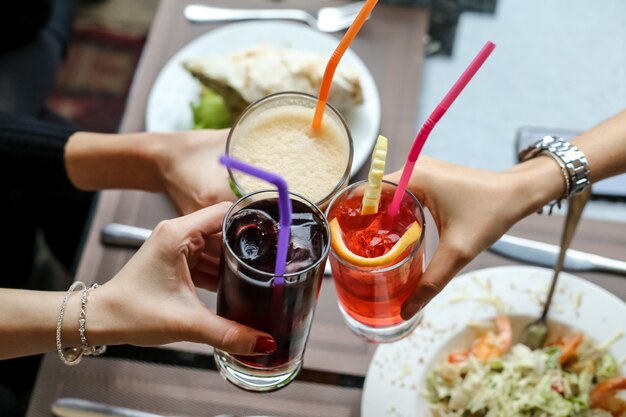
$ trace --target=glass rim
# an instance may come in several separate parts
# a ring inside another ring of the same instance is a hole
[[[426,230],[426,224],[423,206],[416,196],[407,189],[405,189],[404,193],[415,202],[421,216],[422,224],[420,224],[422,230],[419,238],[411,252],[404,257],[400,262],[377,269],[366,270],[366,272],[375,274],[387,272],[397,268],[403,265],[415,256],[417,252],[422,246]],[[366,184],[369,180],[362,180],[348,186],[335,195],[326,209],[326,217],[329,222],[328,216],[337,199],[346,193],[360,185]],[[364,267],[360,267],[349,263],[336,254],[331,244],[330,254],[331,254],[343,265],[355,271],[364,271]],[[397,188],[398,184],[384,179],[382,182]]]
[[[232,211],[239,204],[244,201],[260,194],[274,194],[278,197],[278,190],[260,190],[243,196],[233,203],[224,216],[224,220],[222,226],[222,243],[233,257],[251,271],[261,276],[265,276],[269,278],[274,278],[278,276],[272,272],[263,271],[252,266],[238,257],[227,241],[226,226],[227,221],[233,215],[237,213]],[[308,272],[318,266],[324,258],[326,259],[331,248],[330,238],[331,238],[329,223],[324,213],[319,207],[303,196],[297,193],[289,192],[290,197],[294,196],[306,203],[322,221],[326,231],[327,239],[325,247],[319,259],[309,266],[301,270],[294,272],[286,273],[280,276],[286,278],[295,277]],[[290,283],[285,279],[285,286]]]
[[[321,206],[328,202],[349,180],[354,156],[354,143],[347,123],[341,114],[334,106],[327,102],[324,111],[326,114],[327,109],[338,118],[346,133],[347,133],[349,148],[347,164],[339,182],[331,191],[315,204]],[[262,103],[280,96],[300,96],[317,101],[318,97],[307,93],[295,91],[283,91],[281,92],[273,93],[263,97],[255,101],[246,107],[235,121],[229,131],[225,147],[225,154],[231,157],[230,147],[234,131],[237,124],[257,106]],[[227,167],[229,178],[235,188],[240,195],[245,195],[244,191],[237,181],[230,167]]]

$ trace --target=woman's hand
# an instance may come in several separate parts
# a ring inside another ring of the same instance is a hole
[[[535,163],[523,164],[510,171],[499,173],[465,167],[420,156],[408,186],[409,190],[428,208],[434,219],[439,235],[439,244],[418,285],[404,304],[402,312],[404,317],[410,317],[429,302],[468,263],[493,243],[516,222],[536,209],[550,199],[550,192],[557,193],[564,184],[557,165],[548,158],[540,162],[544,168],[531,170],[525,168]],[[533,178],[542,175],[542,169],[550,171],[546,175],[537,192],[527,185],[533,183]],[[396,183],[399,179],[401,171],[389,175],[386,179]],[[554,185],[546,184],[546,178],[552,178]]]
[[[161,222],[155,229],[150,237],[137,253],[114,278],[92,293],[89,300],[89,332],[94,344],[108,344],[127,343],[135,345],[150,346],[180,341],[188,341],[207,344],[228,352],[248,355],[269,353],[277,347],[270,335],[217,316],[204,305],[197,296],[196,286],[212,290],[216,288],[218,278],[222,220],[231,203],[221,203],[182,217]]]
[[[178,212],[182,214],[187,214],[196,210],[221,201],[232,201],[237,198],[229,186],[227,169],[218,163],[219,156],[225,153],[225,146],[228,130],[204,130],[180,132],[173,135],[160,149],[157,164],[164,190],[173,202]]]
[[[71,183],[78,189],[91,191],[106,189],[135,189],[153,192],[166,192],[180,214],[186,214],[218,202],[235,200],[235,196],[229,187],[227,170],[219,164],[218,157],[225,152],[225,146],[228,130],[199,130],[168,133],[149,132],[116,134],[105,134],[85,132],[78,132],[71,136],[66,145],[64,157],[66,172]]]

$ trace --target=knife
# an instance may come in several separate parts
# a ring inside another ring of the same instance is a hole
[[[51,405],[51,410],[54,415],[58,417],[146,417],[164,417],[164,416],[132,409],[125,408],[78,398],[59,398]]]
[[[148,229],[127,225],[115,223],[109,223],[104,226],[101,231],[100,238],[101,242],[106,245],[130,248],[139,248],[150,235],[152,231]],[[331,276],[330,262],[326,262],[324,276]]]
[[[118,246],[132,248],[139,248],[150,235],[152,231],[148,229],[127,225],[115,223],[111,223],[104,226],[101,231],[100,239],[103,244],[111,246]]]
[[[559,251],[559,246],[512,236],[505,234],[489,248],[490,251],[512,259],[518,260],[550,268],[554,268]],[[626,275],[626,262],[575,250],[568,248],[564,262],[563,269],[573,271],[600,271]]]
[[[78,398],[59,398],[51,406],[52,413],[57,417],[166,417],[166,416],[133,409],[125,408]],[[237,417],[237,416],[229,414],[219,414],[214,417]],[[249,417],[272,417],[270,416],[246,416]],[[178,417],[170,415],[168,417]]]

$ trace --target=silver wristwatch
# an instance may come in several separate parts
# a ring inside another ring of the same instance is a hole
[[[561,168],[564,178],[566,186],[564,194],[557,200],[550,204],[550,214],[555,204],[559,207],[562,200],[579,193],[590,185],[590,172],[587,160],[585,156],[577,147],[560,137],[552,136],[546,136],[518,153],[518,160],[522,162],[540,155],[546,155],[552,157]]]

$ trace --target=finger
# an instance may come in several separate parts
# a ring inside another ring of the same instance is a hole
[[[197,337],[194,341],[207,344],[224,351],[235,354],[250,355],[256,355],[269,354],[276,350],[276,343],[271,335],[223,318],[209,312],[206,312],[198,317],[200,317]]]
[[[210,291],[215,291],[217,288],[219,268],[219,260],[216,259],[203,254],[201,260],[191,271],[191,277],[194,284],[197,287],[206,289]]]
[[[191,271],[191,278],[195,287],[204,289],[216,293],[219,281],[217,270],[215,272],[211,272]]]
[[[444,243],[440,243],[420,281],[409,297],[405,301],[402,306],[401,315],[405,321],[412,317],[437,295],[458,272],[469,262],[469,258],[460,251],[449,246]]]
[[[193,268],[198,271],[208,273],[212,271],[216,271],[219,267],[220,262],[219,259],[210,256],[203,253],[200,258],[200,262]]]
[[[232,204],[229,202],[222,202],[217,204],[204,208],[182,217],[172,220],[180,231],[186,235],[194,231],[200,231],[206,239],[207,238],[221,231],[223,219],[226,213]]]
[[[208,255],[217,258],[220,256],[222,240],[222,233],[216,233],[206,237],[206,243],[204,252]]]

